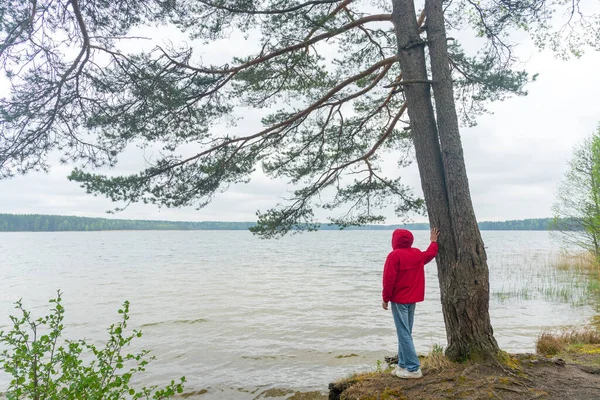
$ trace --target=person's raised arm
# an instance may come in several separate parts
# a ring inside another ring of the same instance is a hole
[[[430,262],[437,255],[438,251],[438,246],[437,241],[440,233],[438,229],[434,227],[431,231],[430,238],[431,242],[428,248],[423,252],[424,258],[424,263],[426,264]]]

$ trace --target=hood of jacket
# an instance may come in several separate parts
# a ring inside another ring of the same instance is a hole
[[[414,241],[414,237],[412,233],[408,230],[404,229],[397,229],[393,232],[392,239],[392,247],[394,250],[404,248],[411,248]]]

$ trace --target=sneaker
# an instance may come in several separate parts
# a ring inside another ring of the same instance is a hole
[[[397,373],[396,374],[397,377],[404,379],[418,379],[423,377],[422,371],[419,369],[416,371],[411,372],[405,369]]]
[[[397,365],[393,371],[391,371],[391,373],[392,375],[399,376],[398,374],[402,372],[407,370],[398,366]]]

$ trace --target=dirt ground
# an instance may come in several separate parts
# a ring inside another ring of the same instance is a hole
[[[508,355],[502,362],[479,364],[452,364],[437,370],[423,369],[424,378],[416,380],[404,380],[391,375],[389,369],[381,372],[357,375],[330,385],[329,400],[377,400],[400,399],[406,400],[451,399],[479,399],[524,400],[540,399],[575,400],[600,400],[600,348],[593,346],[579,349],[580,351],[563,355],[559,358],[548,358],[531,354]]]

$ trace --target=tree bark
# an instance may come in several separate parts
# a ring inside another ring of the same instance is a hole
[[[393,6],[392,20],[396,29],[400,64],[404,80],[424,82],[428,81],[424,46],[429,43],[432,68],[433,86],[436,103],[437,125],[435,119],[429,83],[411,83],[404,86],[416,155],[424,195],[431,226],[438,227],[442,233],[439,240],[440,250],[437,260],[442,305],[448,341],[447,356],[454,360],[494,358],[497,354],[498,346],[494,338],[489,316],[489,277],[484,247],[477,224],[471,201],[459,132],[449,65],[441,0],[426,1],[428,42],[424,42],[420,37],[413,0],[392,0]]]

